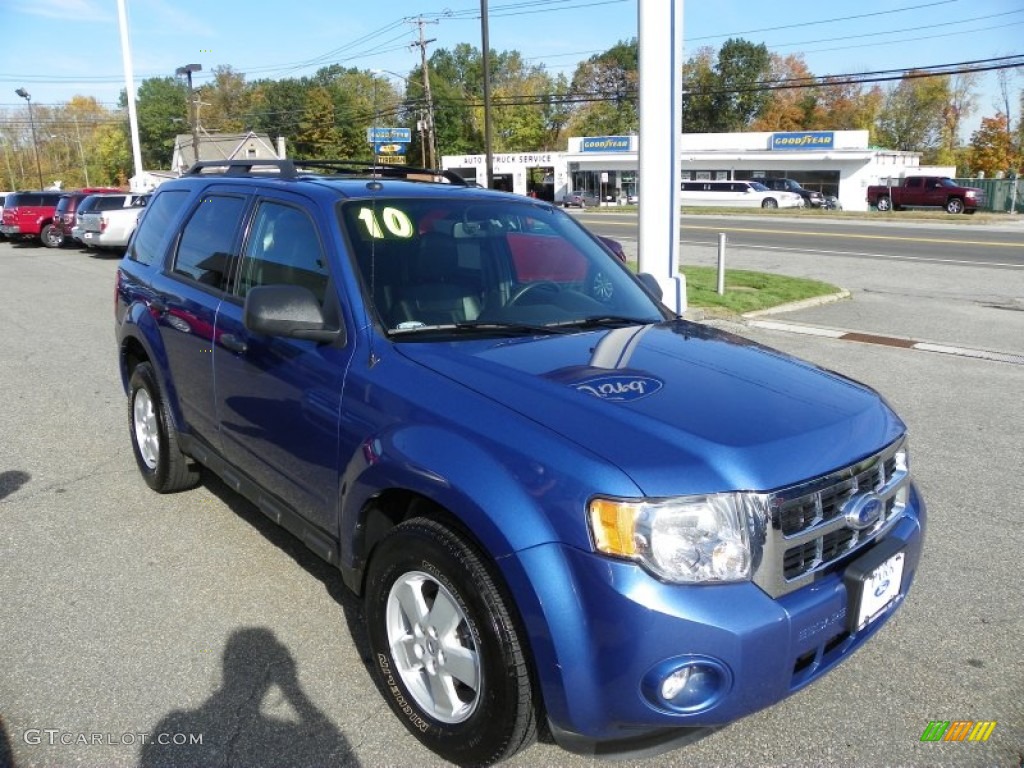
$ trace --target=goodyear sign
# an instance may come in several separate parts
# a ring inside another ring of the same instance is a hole
[[[407,144],[395,142],[396,143],[377,143],[374,147],[374,153],[378,155],[405,155],[407,150]]]
[[[407,128],[383,127],[371,127],[367,129],[367,142],[372,144],[385,143],[408,143],[412,141],[411,129]]]
[[[630,150],[630,136],[610,136],[606,137],[586,137],[581,140],[581,152],[626,152]]]
[[[810,132],[797,132],[775,133],[771,136],[770,149],[787,151],[798,150],[826,150],[834,148],[834,132],[828,131],[812,131]]]

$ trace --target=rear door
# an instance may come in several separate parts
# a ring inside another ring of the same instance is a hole
[[[199,196],[189,213],[164,278],[153,285],[160,290],[152,308],[159,314],[158,321],[170,375],[164,378],[176,387],[171,396],[176,398],[185,422],[193,433],[215,448],[220,449],[219,429],[214,402],[213,369],[213,349],[217,333],[216,313],[227,289],[241,238],[241,225],[251,200],[247,195],[227,189],[218,189]]]
[[[216,406],[225,458],[298,513],[336,538],[337,534],[338,448],[342,384],[352,351],[344,342],[321,344],[312,341],[266,336],[250,332],[243,323],[244,298],[252,288],[264,285],[299,285],[312,291],[331,320],[342,323],[340,308],[329,267],[327,233],[309,212],[313,207],[302,197],[282,192],[257,199],[230,295],[220,306],[213,357],[216,386]]]

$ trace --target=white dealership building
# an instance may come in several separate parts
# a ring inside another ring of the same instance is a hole
[[[867,130],[839,131],[773,132],[686,134],[681,137],[681,180],[739,180],[781,177],[794,179],[806,188],[837,196],[845,210],[867,210],[866,187],[917,174],[955,175],[955,168],[920,166],[920,153],[869,147]],[[638,135],[569,138],[567,152],[537,152],[493,154],[494,184],[487,184],[485,155],[443,156],[442,167],[483,185],[560,202],[569,191],[582,190],[611,205],[622,204],[637,194],[638,144]]]

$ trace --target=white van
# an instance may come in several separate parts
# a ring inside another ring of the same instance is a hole
[[[727,207],[795,208],[804,206],[804,199],[798,194],[786,191],[772,190],[757,181],[725,181],[700,180],[681,182],[681,202],[682,206]]]

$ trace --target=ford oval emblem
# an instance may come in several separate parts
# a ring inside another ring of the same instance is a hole
[[[841,510],[848,525],[853,528],[860,530],[870,527],[879,521],[883,515],[884,505],[881,499],[875,493],[865,493],[851,498],[842,505]]]
[[[593,377],[577,382],[572,385],[577,391],[583,392],[605,400],[621,402],[636,400],[654,394],[662,388],[663,384],[660,380],[652,377],[633,375],[613,374]]]

